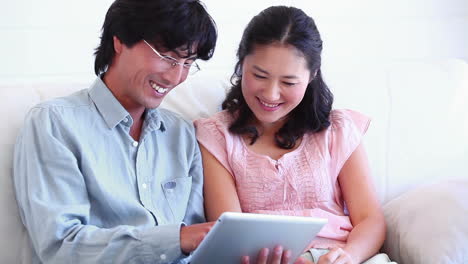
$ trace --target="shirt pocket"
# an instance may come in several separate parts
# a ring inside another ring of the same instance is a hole
[[[181,177],[168,180],[161,183],[162,188],[166,199],[168,203],[175,221],[181,221],[184,219],[191,191],[192,183],[192,177]]]

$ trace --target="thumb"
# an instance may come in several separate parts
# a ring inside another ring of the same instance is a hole
[[[305,259],[301,257],[297,259],[294,263],[295,264],[315,264],[315,263],[309,260]]]

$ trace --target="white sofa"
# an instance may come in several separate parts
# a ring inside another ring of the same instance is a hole
[[[468,263],[468,64],[461,60],[454,59],[441,61],[405,63],[389,66],[383,78],[387,82],[368,85],[377,78],[365,70],[356,71],[324,70],[325,78],[335,95],[335,108],[352,108],[363,112],[372,117],[373,121],[365,140],[377,190],[384,209],[388,225],[387,239],[382,250],[388,253],[392,259],[404,264],[423,263],[458,263]],[[30,248],[27,234],[19,218],[12,183],[12,154],[17,133],[29,108],[41,101],[49,98],[68,94],[75,90],[87,88],[89,83],[48,82],[0,86],[0,98],[4,99],[0,107],[1,128],[0,147],[0,205],[3,213],[0,219],[0,263],[29,263]],[[207,72],[201,72],[169,94],[163,105],[190,119],[209,115],[217,111],[229,84],[227,77]]]

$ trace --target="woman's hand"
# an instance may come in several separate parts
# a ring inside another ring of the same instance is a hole
[[[263,248],[259,253],[256,260],[255,264],[286,264],[290,263],[291,259],[291,251],[289,250],[283,250],[282,246],[276,246],[271,254],[269,253],[269,249],[267,248]],[[302,258],[298,258],[294,263],[295,264],[315,264],[311,262]],[[241,264],[250,264],[250,261],[249,256],[243,256],[241,260]]]
[[[329,252],[321,256],[318,261],[317,264],[355,264],[355,263],[350,254],[341,248],[331,248]]]

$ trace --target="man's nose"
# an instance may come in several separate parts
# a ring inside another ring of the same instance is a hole
[[[179,84],[185,80],[187,76],[186,69],[181,64],[177,64],[173,66],[172,66],[165,71],[161,76],[165,84],[173,87]]]

